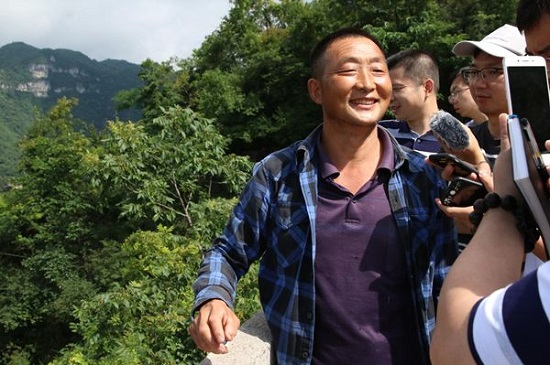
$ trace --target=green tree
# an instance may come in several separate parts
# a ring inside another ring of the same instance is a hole
[[[204,355],[194,347],[186,332],[193,295],[191,288],[204,250],[221,230],[235,201],[232,197],[242,188],[251,168],[247,159],[225,154],[226,139],[217,132],[212,120],[205,119],[190,110],[175,107],[165,111],[163,116],[155,118],[150,125],[156,134],[148,134],[145,126],[141,124],[114,122],[109,124],[107,132],[103,138],[105,153],[99,156],[99,168],[95,177],[96,184],[114,187],[114,195],[122,198],[116,204],[121,206],[122,215],[135,222],[147,220],[171,226],[166,228],[149,227],[150,231],[138,231],[127,238],[122,245],[114,241],[104,241],[102,249],[89,255],[90,276],[100,278],[98,284],[103,290],[77,307],[73,329],[83,339],[67,347],[56,363],[85,361],[92,364],[130,363],[185,363],[194,364]],[[244,282],[238,312],[245,318],[259,309],[255,277],[253,272]]]
[[[7,203],[0,213],[1,270],[0,297],[0,328],[2,332],[0,343],[1,348],[12,347],[30,348],[29,352],[42,354],[42,359],[47,359],[74,338],[68,327],[68,323],[73,317],[71,311],[74,304],[94,294],[94,287],[81,270],[87,254],[96,246],[98,230],[89,223],[90,216],[95,217],[98,209],[94,190],[89,187],[83,160],[90,146],[90,140],[75,129],[79,122],[71,116],[71,109],[76,104],[76,100],[62,99],[49,113],[35,121],[22,141],[21,174],[16,187],[6,198]]]
[[[100,157],[101,164],[96,181],[116,187],[121,197],[119,204],[123,215],[135,220],[152,218],[153,223],[179,227],[180,233],[193,224],[193,219],[190,210],[195,203],[214,197],[230,197],[235,195],[244,184],[251,168],[250,162],[245,158],[226,154],[228,140],[219,133],[213,120],[203,118],[189,109],[174,107],[165,111],[163,115],[153,119],[149,124],[142,124],[115,122],[109,123],[107,136],[104,140],[106,153]]]
[[[178,60],[174,59],[159,63],[148,59],[141,64],[141,69],[138,75],[143,84],[142,87],[119,92],[114,99],[117,109],[122,110],[129,109],[135,106],[139,107],[142,112],[143,119],[149,121],[162,114],[162,108],[168,108],[177,105],[184,106],[188,106],[187,97],[189,86],[189,78],[185,67],[178,72],[174,71]],[[181,61],[183,65],[186,61]]]
[[[302,41],[295,43],[297,38],[288,38],[291,33],[300,31],[294,28],[296,23],[309,12],[309,6],[302,1],[293,0],[277,1],[242,1],[234,1],[234,6],[217,31],[207,38],[200,48],[195,52],[192,62],[195,68],[192,79],[192,91],[191,106],[207,116],[215,118],[220,123],[223,133],[233,140],[231,150],[240,154],[245,153],[251,155],[256,159],[294,140],[297,136],[304,137],[309,127],[319,123],[318,114],[308,97],[306,88],[307,72],[307,55],[310,46]]]
[[[77,131],[79,122],[70,115],[74,100],[62,99],[51,111],[36,120],[22,142],[21,176],[18,187],[3,195],[0,213],[0,276],[3,280],[0,284],[0,351],[4,354],[2,362],[13,363],[27,359],[31,363],[48,363],[60,350],[69,357],[93,363],[133,363],[136,358],[151,363],[167,363],[201,355],[180,332],[185,327],[192,301],[191,282],[195,275],[202,251],[222,229],[234,200],[248,176],[252,165],[247,158],[225,154],[228,140],[219,134],[213,121],[202,117],[188,109],[170,108],[148,123],[112,122],[104,133],[87,135]],[[252,295],[253,301],[244,307],[257,309],[256,296]],[[159,229],[158,223],[168,227]]]
[[[116,269],[117,277],[113,277],[111,286],[91,299],[84,302],[75,310],[77,320],[72,326],[73,330],[82,336],[82,340],[65,348],[61,355],[52,364],[175,364],[197,364],[205,355],[195,347],[186,331],[190,321],[189,311],[192,306],[194,297],[191,287],[200,263],[203,235],[190,234],[190,238],[175,235],[170,230],[160,227],[158,232],[136,232],[121,245],[115,242],[105,243],[105,249],[96,253],[92,260],[98,267]],[[256,284],[257,266],[241,282],[236,311],[244,320],[260,309]],[[207,217],[210,225],[214,222],[220,230],[234,200],[217,203],[217,211]]]

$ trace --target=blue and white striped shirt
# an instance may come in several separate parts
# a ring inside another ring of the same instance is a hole
[[[515,283],[507,287],[496,291],[479,301],[474,307],[471,313],[468,331],[468,338],[471,351],[478,364],[496,364],[500,365],[513,364],[546,364],[550,363],[550,357],[546,351],[550,337],[550,262],[547,262]]]
[[[397,141],[401,145],[420,152],[426,155],[437,153],[442,151],[441,146],[436,137],[431,130],[422,135],[419,134],[412,130],[407,122],[398,120],[383,120],[378,123],[387,129]]]

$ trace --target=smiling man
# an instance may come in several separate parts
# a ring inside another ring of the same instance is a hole
[[[233,311],[237,281],[255,261],[260,260],[259,283],[261,303],[273,337],[272,347],[274,364],[429,364],[428,348],[439,291],[446,273],[458,254],[454,224],[432,203],[445,184],[437,170],[425,162],[421,154],[401,147],[387,131],[378,125],[390,102],[392,87],[385,56],[378,42],[368,33],[355,29],[343,29],[327,36],[316,45],[311,56],[312,76],[308,83],[309,96],[322,108],[323,123],[305,139],[268,156],[258,163],[223,233],[206,254],[194,286],[196,296],[193,321],[188,330],[199,349],[217,353],[227,353],[225,343],[233,338],[240,323]]]
[[[388,58],[388,66],[392,83],[393,92],[390,104],[390,109],[397,119],[382,121],[381,125],[388,129],[400,144],[428,154],[441,151],[441,145],[430,129],[430,120],[439,110],[437,102],[437,93],[439,89],[439,70],[435,58],[427,52],[414,49],[410,49],[396,53]]]

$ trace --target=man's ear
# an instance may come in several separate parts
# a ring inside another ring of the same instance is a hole
[[[322,102],[322,92],[321,88],[320,83],[317,79],[313,78],[310,78],[307,83],[309,95],[313,102],[317,104],[321,104]]]
[[[424,85],[425,91],[429,94],[435,93],[434,92],[434,81],[431,79],[427,79],[424,81]]]

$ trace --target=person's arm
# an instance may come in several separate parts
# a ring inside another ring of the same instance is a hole
[[[219,354],[228,352],[225,343],[232,340],[237,333],[240,325],[240,321],[233,311],[236,294],[236,290],[239,278],[247,272],[251,264],[261,256],[264,248],[262,226],[264,228],[270,202],[270,193],[267,187],[269,180],[261,162],[255,165],[252,178],[241,193],[240,200],[234,208],[222,235],[215,240],[214,246],[206,252],[200,267],[198,276],[192,286],[196,296],[193,311],[193,319],[188,329],[191,336],[198,348],[204,351]]]
[[[477,139],[469,127],[462,126],[468,134],[470,143],[464,150],[449,150],[442,142],[443,149],[448,153],[455,155],[460,159],[474,165],[480,174],[484,175],[482,182],[487,190],[490,191],[493,189],[493,184],[491,167],[487,162]],[[470,232],[472,227],[468,220],[469,213],[473,211],[473,206],[468,206],[464,207],[448,206],[443,205],[439,199],[436,199],[436,203],[440,210],[444,212],[449,217],[454,218],[460,233]],[[441,170],[441,175],[444,180],[449,181],[457,176],[453,164],[448,164]],[[472,173],[466,178],[479,181],[480,179],[477,174]],[[435,164],[427,158],[426,161],[431,164]]]
[[[524,256],[524,236],[516,229],[516,220],[513,214],[500,208],[488,209],[469,244],[453,265],[443,284],[437,314],[437,322],[431,347],[431,356],[434,364],[474,364],[474,359],[468,343],[468,320],[473,307],[482,298],[496,290],[518,280],[521,275],[521,267]],[[502,196],[511,195],[522,201],[511,175],[511,163],[505,116],[500,116],[502,134],[501,143],[502,151],[497,160],[494,171],[495,192]]]

